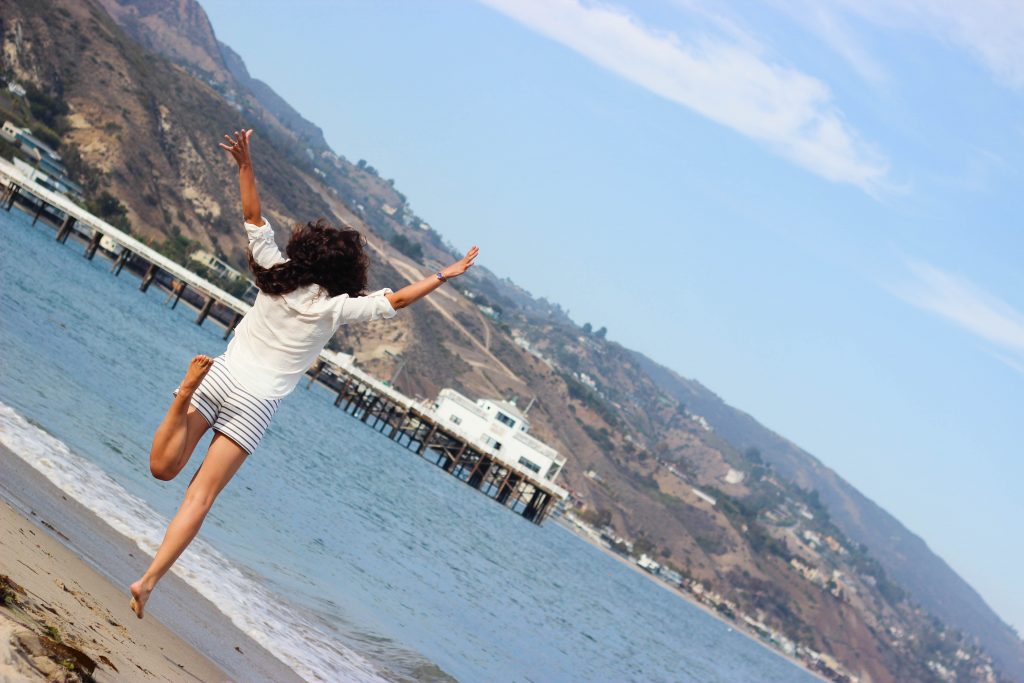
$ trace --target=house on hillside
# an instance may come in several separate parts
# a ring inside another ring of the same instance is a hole
[[[20,128],[14,136],[16,143],[20,145],[22,150],[28,154],[37,158],[46,158],[52,163],[57,164],[61,164],[61,157],[55,150],[31,133],[29,129],[25,128]],[[9,122],[5,122],[5,129]]]
[[[555,450],[529,434],[529,423],[525,414],[518,409],[512,401],[481,399],[474,402],[450,387],[441,390],[433,407],[438,419],[450,427],[486,445],[501,459],[529,470],[553,483],[567,460]]]
[[[5,120],[0,131],[0,137],[1,137],[8,142],[15,143],[19,134],[23,132],[27,132],[27,129],[20,128],[8,120]]]
[[[55,169],[50,165],[40,160],[34,166],[18,158],[13,158],[13,163],[16,169],[28,179],[49,190],[69,196],[81,202],[83,189],[79,184],[72,181],[64,174],[62,165]]]
[[[48,189],[81,200],[83,193],[83,188],[69,178],[59,154],[45,143],[33,135],[29,129],[18,127],[8,120],[4,122],[0,132],[0,136],[7,141],[19,145],[21,149],[35,163],[29,163],[17,158],[13,160],[18,170],[31,180]]]

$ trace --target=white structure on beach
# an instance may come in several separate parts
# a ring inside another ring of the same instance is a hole
[[[504,461],[516,464],[542,476],[546,480],[554,482],[566,461],[557,451],[528,434],[529,424],[525,414],[509,401],[481,399],[475,402],[451,388],[441,389],[433,408],[439,420],[455,430],[462,432],[489,447]]]

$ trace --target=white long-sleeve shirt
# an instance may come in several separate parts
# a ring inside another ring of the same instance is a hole
[[[385,295],[392,292],[386,288],[361,297],[351,297],[347,294],[331,297],[317,285],[309,285],[283,295],[268,295],[260,291],[253,307],[237,327],[224,355],[225,366],[238,383],[257,397],[269,399],[282,398],[293,390],[340,325],[393,317],[396,313]],[[272,227],[264,217],[264,225],[244,224],[255,263],[265,268],[286,261],[276,244]]]

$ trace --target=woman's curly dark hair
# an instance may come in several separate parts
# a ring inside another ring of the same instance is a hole
[[[260,291],[274,295],[286,294],[298,288],[314,284],[321,286],[331,298],[345,293],[353,297],[363,295],[367,287],[368,257],[364,250],[365,238],[356,230],[334,228],[323,218],[294,228],[286,249],[289,260],[265,269],[254,261],[251,250],[248,255],[249,265]]]

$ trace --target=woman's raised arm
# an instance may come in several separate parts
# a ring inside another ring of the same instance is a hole
[[[264,222],[262,217],[261,206],[249,149],[249,140],[252,134],[252,129],[243,129],[239,131],[235,131],[234,136],[225,135],[228,144],[220,143],[220,147],[228,152],[234,159],[238,165],[239,171],[239,180],[243,214],[245,222],[256,226],[262,226]]]

